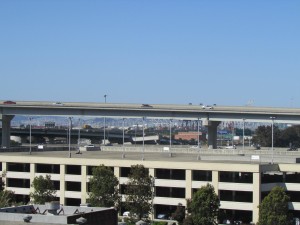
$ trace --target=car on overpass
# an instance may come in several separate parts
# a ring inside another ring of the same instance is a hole
[[[4,101],[3,104],[9,104],[7,105],[12,104],[16,104],[16,102],[9,100],[8,101]]]

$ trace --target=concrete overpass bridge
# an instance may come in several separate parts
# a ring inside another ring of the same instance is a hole
[[[90,103],[68,102],[63,103],[49,102],[23,101],[18,101],[11,104],[5,104],[5,101],[0,101],[0,118],[2,121],[2,146],[9,147],[10,127],[10,122],[15,115],[40,116],[63,116],[67,117],[72,116],[113,117],[126,118],[156,118],[171,119],[201,120],[203,125],[207,126],[208,130],[208,143],[212,148],[216,148],[217,127],[221,121],[263,122],[290,123],[300,123],[300,108],[284,108],[264,107],[242,106],[215,106],[191,105],[145,104],[126,104],[104,103]]]
[[[31,134],[32,138],[38,140],[43,140],[46,138],[49,140],[53,140],[49,143],[54,143],[55,138],[67,138],[69,129],[46,128],[43,129],[39,128],[31,128]],[[94,143],[98,143],[104,139],[104,134],[103,130],[97,129],[80,129],[80,138],[90,139]],[[26,143],[29,139],[29,135],[30,131],[29,128],[11,128],[10,135],[21,137],[22,143]],[[122,132],[108,131],[106,137],[110,142],[122,144],[123,136]],[[79,129],[71,129],[71,143],[77,143],[79,135]],[[131,135],[124,134],[124,142],[133,142]],[[0,137],[2,133],[0,130]]]

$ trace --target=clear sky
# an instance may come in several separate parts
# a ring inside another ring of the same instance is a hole
[[[292,0],[132,0],[0,0],[0,100],[95,102],[104,102],[104,95],[107,94],[107,102],[120,103],[181,104],[209,104],[241,106],[250,103],[255,106],[286,107],[300,107],[300,0]]]

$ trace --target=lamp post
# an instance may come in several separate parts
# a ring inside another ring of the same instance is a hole
[[[198,148],[200,148],[200,126],[199,122],[200,122],[198,117],[197,126],[197,138]]]
[[[30,136],[29,139],[30,143],[29,152],[30,156],[32,152],[32,136],[31,132],[32,124],[32,117],[29,117],[30,122],[29,125],[30,130],[29,132]]]
[[[80,119],[79,117],[78,126],[79,126],[78,133],[78,149],[79,151],[80,143],[80,132],[81,126]]]
[[[275,116],[271,116],[270,118],[272,122],[271,128],[272,130],[272,148],[271,146],[272,154],[272,160],[271,162],[273,165],[274,161],[274,119],[276,119],[276,117]]]
[[[170,135],[169,133],[170,136],[169,143],[170,141],[169,145],[169,149],[170,153],[169,156],[172,157],[171,146],[172,148],[172,119],[170,119],[169,127],[170,131]]]
[[[232,148],[234,145],[234,121],[232,124]]]
[[[245,143],[245,118],[243,118],[243,149],[244,151]]]
[[[125,154],[124,143],[124,122],[125,118],[123,118],[123,151],[122,158],[125,158]]]
[[[200,136],[200,130],[199,119],[198,117],[197,126],[197,135],[198,139],[197,137],[198,144],[197,149],[198,147],[198,153],[197,160],[200,160],[200,139],[199,134]]]
[[[142,160],[144,160],[144,147],[145,149],[144,136],[145,136],[144,133],[145,135],[144,130],[144,123],[145,117],[143,117],[142,120],[142,133],[143,137],[142,150],[143,151],[142,156]]]
[[[71,137],[72,123],[72,117],[69,117],[69,141],[68,139],[69,143],[69,158],[71,158]]]
[[[105,144],[106,140],[106,117],[104,117],[104,135],[103,133],[104,138],[103,143],[105,147],[106,142]],[[106,104],[106,99],[107,95],[106,94],[104,96],[105,102]]]
[[[137,133],[138,123],[135,128],[135,148],[136,146],[136,141],[137,135],[136,137]]]

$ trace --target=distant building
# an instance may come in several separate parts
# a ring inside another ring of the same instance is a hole
[[[199,132],[190,131],[192,132],[178,132],[178,134],[175,134],[174,138],[177,140],[182,139],[180,140],[185,140],[189,141],[193,139],[196,140],[198,140],[198,134],[201,141],[202,139],[203,141],[204,136],[203,138],[203,133],[201,132],[197,133]]]
[[[45,128],[55,128],[55,122],[45,122]]]

